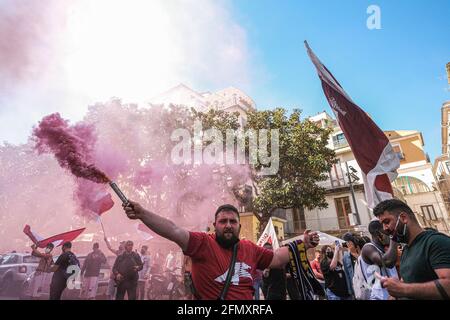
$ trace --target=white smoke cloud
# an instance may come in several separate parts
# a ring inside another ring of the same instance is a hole
[[[25,142],[31,131],[31,127],[46,114],[59,111],[66,118],[76,121],[83,117],[89,104],[106,100],[113,96],[120,97],[127,101],[141,102],[182,82],[199,89],[215,89],[232,85],[249,90],[251,65],[245,31],[234,18],[226,2],[214,0],[181,0],[175,1],[147,0],[74,0],[70,2],[53,0],[31,1],[0,0],[0,140],[15,143]]]

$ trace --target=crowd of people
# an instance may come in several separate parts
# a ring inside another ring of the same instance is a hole
[[[218,208],[215,214],[215,233],[192,232],[179,227],[175,223],[142,208],[138,203],[132,201],[123,208],[130,219],[139,219],[157,234],[174,242],[179,246],[185,257],[183,266],[185,290],[184,299],[270,300],[302,299],[354,300],[422,299],[450,299],[450,237],[435,230],[422,228],[411,209],[404,203],[395,199],[381,202],[373,209],[374,219],[367,225],[371,238],[354,233],[347,233],[333,245],[324,245],[319,248],[319,238],[316,232],[305,231],[303,240],[276,250],[268,243],[261,247],[248,240],[239,240],[240,227],[238,210],[233,205],[224,205]],[[116,257],[112,269],[108,289],[109,299],[123,300],[126,295],[129,300],[149,298],[146,294],[151,284],[148,280],[154,274],[163,271],[157,268],[162,263],[153,263],[147,246],[142,245],[139,252],[133,250],[133,241],[122,242],[118,249],[114,249],[105,237],[106,246]],[[68,267],[80,264],[68,241],[62,247],[62,253],[54,264],[52,258],[53,245],[49,244],[44,252],[39,252],[34,245],[32,254],[40,259],[36,272],[33,295],[43,274],[53,272],[50,288],[50,299],[59,300],[70,276]],[[81,299],[95,299],[101,266],[106,263],[106,257],[96,242],[81,267],[82,284],[80,295]],[[173,270],[177,267],[175,252],[171,251],[166,256],[162,269]],[[303,260],[309,250],[315,250],[314,258],[310,261]],[[158,252],[154,257],[160,261],[162,255]],[[297,254],[301,263],[296,264],[294,258]]]
[[[171,249],[167,255],[163,255],[160,249],[151,256],[146,245],[142,245],[139,252],[133,249],[134,245],[133,241],[122,241],[117,249],[113,249],[107,238],[105,238],[106,246],[114,256],[114,264],[108,265],[106,256],[100,249],[99,243],[94,243],[91,251],[84,259],[82,264],[72,250],[72,242],[65,242],[61,248],[61,253],[55,261],[53,251],[54,247],[52,243],[48,244],[43,253],[37,249],[36,245],[32,245],[32,255],[39,258],[39,263],[33,275],[29,293],[32,298],[39,299],[45,283],[44,275],[51,276],[49,287],[49,299],[54,300],[60,300],[63,292],[68,286],[70,277],[77,274],[77,267],[79,271],[80,287],[78,298],[86,300],[95,300],[98,296],[98,290],[101,270],[105,268],[111,270],[105,298],[111,300],[122,300],[126,297],[131,300],[137,299],[142,300],[147,299],[147,292],[149,288],[149,280],[152,274],[161,274],[181,268],[180,262]],[[73,281],[78,280],[74,277]]]

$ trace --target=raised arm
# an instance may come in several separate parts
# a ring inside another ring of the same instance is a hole
[[[380,267],[384,266],[387,268],[391,268],[395,266],[397,260],[398,250],[398,243],[391,239],[389,247],[386,253],[382,254],[376,249],[374,245],[370,244],[366,244],[363,248],[361,253],[363,258],[366,263],[378,265]]]
[[[153,231],[159,235],[178,244],[183,251],[187,250],[188,243],[189,239],[189,232],[184,229],[179,227],[171,221],[158,215],[146,210],[137,202],[129,201],[128,205],[123,205],[125,211],[129,219],[139,219],[148,227]]]
[[[330,270],[335,270],[339,261],[340,261],[340,257],[341,247],[339,246],[335,246],[334,254],[330,264]]]
[[[107,238],[106,237],[105,235],[104,240],[108,249],[117,256],[118,256],[118,252],[119,254],[118,250],[114,250],[111,246]]]
[[[287,246],[281,247],[275,251],[272,261],[269,266],[270,269],[280,269],[284,268],[289,261],[289,250]],[[304,235],[305,250],[316,247],[318,244],[320,239],[317,232],[312,232],[309,230],[305,230]]]
[[[37,247],[34,243],[31,247],[32,248],[32,252],[31,255],[36,257],[43,258],[47,259],[52,257],[52,254],[42,253],[38,250],[37,251]]]

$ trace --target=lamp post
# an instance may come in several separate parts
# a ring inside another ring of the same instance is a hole
[[[345,163],[346,164],[347,174],[348,179],[350,187],[353,203],[355,209],[356,223],[358,225],[362,224],[361,223],[358,209],[355,196],[353,185],[354,182],[359,181],[359,178],[354,174],[357,172],[352,166],[348,166],[347,160]],[[351,173],[350,174],[350,169],[353,172]],[[354,180],[351,179],[353,178]]]

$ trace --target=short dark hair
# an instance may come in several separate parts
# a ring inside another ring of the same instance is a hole
[[[382,223],[378,220],[373,220],[369,223],[368,228],[368,230],[371,235],[373,236],[377,236],[378,233],[383,231],[383,227]]]
[[[350,232],[348,232],[344,234],[342,239],[347,242],[352,241],[350,242],[356,243],[355,238],[354,240],[354,235]]]
[[[386,211],[397,216],[402,212],[403,212],[407,213],[409,217],[415,220],[416,220],[414,213],[408,205],[402,201],[397,199],[390,199],[381,202],[373,208],[373,213],[375,217],[378,217]]]
[[[46,247],[49,248],[53,249],[54,248],[54,244],[50,242],[50,243],[47,244]]]
[[[234,206],[230,204],[225,204],[220,206],[219,206],[215,213],[215,217],[217,217],[218,214],[223,211],[230,211],[235,212],[238,216],[239,218],[239,213],[238,209]]]
[[[69,240],[68,242],[65,242],[62,247],[63,248],[70,248],[68,249],[72,248],[72,244]]]
[[[342,239],[347,242],[352,242],[354,245],[355,246],[360,248],[361,250],[362,248],[366,242],[362,237],[356,234],[349,232],[348,232],[344,234]]]
[[[95,248],[99,248],[99,242],[98,244],[97,242],[93,244],[94,249]]]

